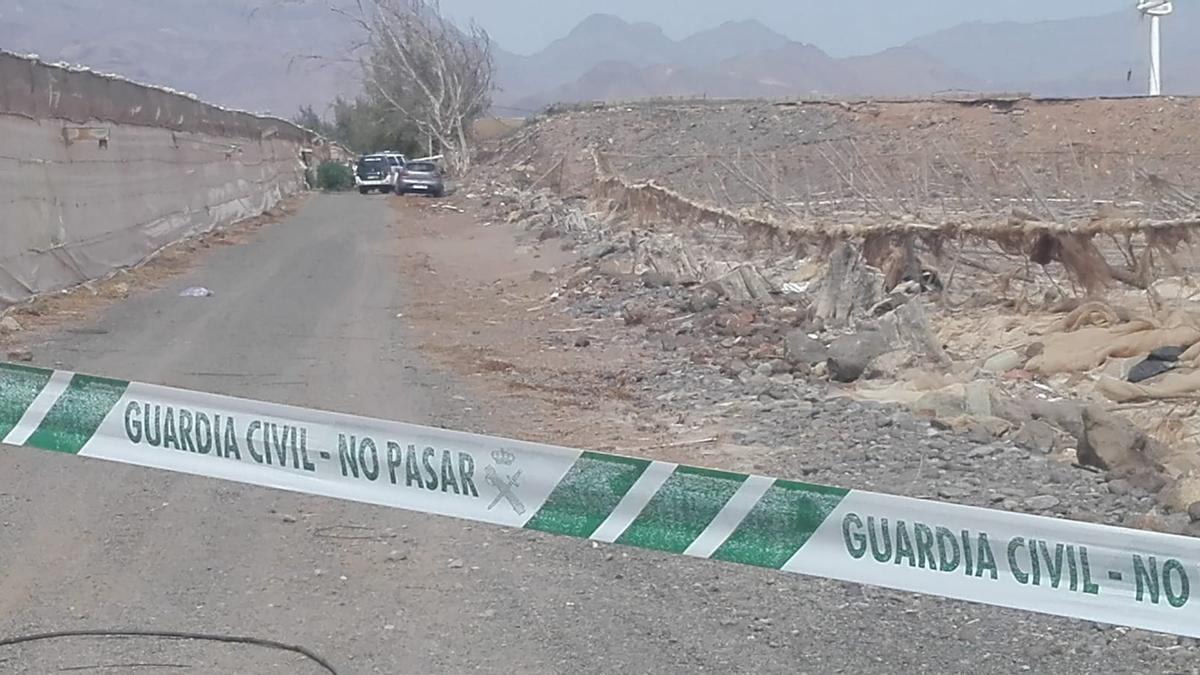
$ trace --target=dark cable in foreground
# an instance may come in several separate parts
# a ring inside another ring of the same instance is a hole
[[[31,642],[74,637],[138,637],[221,642],[243,644],[286,651],[298,654],[316,663],[332,675],[338,675],[338,671],[322,657],[305,647],[297,645],[290,645],[276,641],[258,638],[168,631],[114,630],[70,630],[36,634],[0,639],[0,648]]]

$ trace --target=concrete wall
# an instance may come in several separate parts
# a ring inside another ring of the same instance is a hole
[[[83,70],[54,66],[0,51],[0,310],[40,293],[61,289],[138,263],[162,247],[187,236],[263,212],[304,187],[303,149],[313,150],[317,162],[327,149],[309,132],[284,121],[215,107],[181,94]]]

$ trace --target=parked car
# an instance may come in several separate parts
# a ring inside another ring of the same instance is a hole
[[[366,194],[373,190],[388,193],[396,189],[398,177],[400,172],[398,162],[385,155],[377,154],[362,157],[357,162],[354,173],[356,186],[358,187],[360,194]]]
[[[413,161],[406,164],[396,187],[397,194],[427,194],[437,197],[443,197],[445,193],[444,177],[440,168],[436,163],[428,161]]]

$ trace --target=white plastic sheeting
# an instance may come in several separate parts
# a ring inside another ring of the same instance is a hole
[[[168,92],[89,73],[72,71],[0,53],[6,73],[30,80],[23,90],[10,80],[0,87],[0,310],[41,293],[62,289],[136,264],[170,243],[233,221],[260,214],[304,187],[304,167],[299,156],[312,134],[280,120],[227,111]],[[179,106],[181,114],[148,113],[143,106]]]

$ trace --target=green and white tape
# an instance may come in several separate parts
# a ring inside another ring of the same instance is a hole
[[[282,489],[755,566],[1189,636],[1200,637],[1200,604],[1189,600],[1193,574],[1200,580],[1200,540],[1190,538],[830,487],[497,438],[58,371],[0,364],[0,438],[4,443]]]

